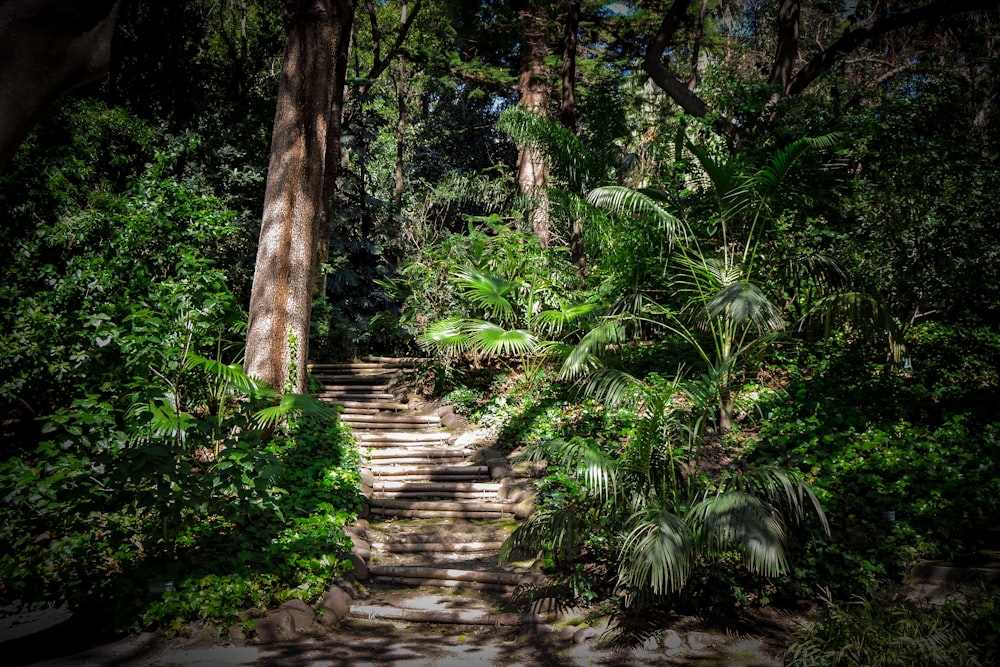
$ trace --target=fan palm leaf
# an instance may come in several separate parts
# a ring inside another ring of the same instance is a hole
[[[740,325],[750,325],[760,333],[782,331],[786,326],[779,310],[771,301],[759,286],[752,282],[741,280],[726,285],[717,291],[707,302],[706,311],[710,317]]]
[[[272,428],[283,422],[290,417],[298,415],[325,418],[334,418],[337,414],[335,408],[316,397],[306,394],[285,393],[278,404],[261,409],[254,413],[254,419],[262,428]]]
[[[432,323],[428,326],[426,331],[417,338],[419,344],[425,348],[452,352],[460,354],[469,350],[472,343],[463,328],[464,320],[460,318],[447,318]]]
[[[452,273],[454,277],[470,300],[490,317],[508,321],[514,317],[515,311],[514,307],[508,296],[515,288],[515,285],[500,277],[472,268],[462,268]]]
[[[514,329],[508,330],[493,323],[479,320],[469,320],[462,323],[462,330],[468,339],[471,347],[477,351],[490,355],[533,355],[539,351],[540,341],[534,333],[524,329]]]

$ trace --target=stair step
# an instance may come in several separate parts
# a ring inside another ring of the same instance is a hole
[[[416,443],[443,442],[451,439],[451,434],[443,431],[437,432],[389,433],[375,433],[362,431],[354,434],[356,440],[360,443],[365,443],[366,446],[377,446],[377,443]]]
[[[488,466],[468,465],[433,466],[411,465],[412,466],[387,468],[373,471],[376,478],[383,477],[404,477],[410,475],[425,477],[429,477],[429,481],[447,480],[452,481],[453,477],[464,476],[485,476],[488,480],[489,470]]]
[[[379,619],[410,622],[447,623],[466,625],[510,626],[519,625],[529,625],[547,622],[548,618],[540,614],[520,614],[508,612],[488,612],[469,610],[434,610],[374,605],[352,605],[350,614],[352,618],[371,620]]]
[[[499,509],[487,511],[477,510],[449,510],[392,508],[377,506],[372,506],[370,510],[372,515],[403,518],[448,518],[474,520],[508,519],[514,516],[514,512],[510,510]]]
[[[531,582],[536,579],[537,575],[512,572],[480,570],[470,570],[450,568],[441,568],[414,566],[400,566],[372,565],[368,569],[371,576],[380,577],[389,577],[394,576],[412,578],[425,578],[430,579],[487,583],[515,586]]]
[[[362,401],[348,400],[337,403],[347,411],[354,409],[372,410],[381,411],[404,412],[409,410],[409,406],[404,403],[385,401],[366,400]]]
[[[468,453],[459,451],[452,451],[445,449],[434,449],[408,452],[395,450],[374,449],[365,454],[365,459],[375,466],[386,466],[391,461],[398,465],[409,463],[415,465],[425,463],[432,465],[445,459],[449,459],[459,464],[468,458]]]
[[[441,421],[440,415],[432,414],[414,414],[410,413],[404,414],[388,413],[390,414],[379,415],[375,417],[359,416],[359,421],[371,421],[375,422],[382,421],[405,424],[433,424],[438,425]]]
[[[374,491],[390,492],[407,491],[423,491],[427,492],[444,491],[491,492],[499,493],[501,485],[497,482],[426,482],[386,481],[380,480],[375,482]]]
[[[373,507],[400,509],[418,509],[452,511],[493,511],[508,508],[512,511],[515,505],[514,503],[495,502],[435,501],[412,501],[385,499],[371,499],[369,504]]]
[[[342,384],[323,384],[318,393],[321,395],[333,393],[354,394],[384,394],[390,392],[391,385],[383,382],[377,384],[373,383],[359,384],[361,383]]]
[[[320,385],[353,384],[360,384],[358,383],[370,384],[376,381],[391,381],[397,379],[400,374],[396,371],[389,371],[387,372],[355,373],[337,374],[339,373],[319,373],[313,372],[313,377]]]
[[[380,422],[362,421],[354,421],[342,418],[342,421],[363,430],[378,431],[413,431],[420,432],[433,431],[439,429],[440,425],[429,423],[424,424],[410,423]]]
[[[371,542],[371,548],[388,553],[474,553],[499,551],[503,543],[498,541],[490,542],[472,542],[450,543],[446,544],[438,542]]]
[[[367,402],[371,403],[382,402],[391,402],[398,401],[398,397],[389,391],[369,392],[338,390],[320,390],[315,394],[318,398],[336,403],[342,400],[344,401]]]
[[[492,500],[499,501],[500,497],[498,493],[479,492],[471,491],[449,491],[445,490],[433,491],[411,491],[381,491],[377,492],[377,497],[381,499],[410,500],[432,499],[463,500],[477,500],[488,501]]]

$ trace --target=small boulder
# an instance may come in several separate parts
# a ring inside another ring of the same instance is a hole
[[[371,548],[369,543],[365,540],[355,535],[349,535],[353,543],[352,554],[353,554],[366,561],[370,559],[371,553]]]
[[[321,617],[322,624],[328,627],[334,625],[344,618],[348,613],[350,609],[351,597],[348,593],[337,585],[333,585],[325,595],[320,607],[323,613]]]
[[[668,630],[664,635],[661,645],[669,651],[677,651],[683,648],[683,640],[677,632],[673,630]]]
[[[534,512],[535,506],[535,499],[533,494],[519,501],[514,507],[513,510],[515,517],[522,520],[527,518]]]
[[[597,635],[597,630],[594,628],[589,626],[578,629],[573,636],[573,640],[575,644],[582,644]]]
[[[296,633],[293,619],[287,611],[280,609],[254,621],[254,631],[258,642],[265,644],[273,643],[289,639]]]
[[[244,629],[242,624],[238,623],[230,626],[228,630],[228,634],[229,642],[235,644],[243,644],[246,640]]]
[[[293,630],[298,633],[316,632],[320,629],[316,621],[316,613],[310,605],[301,600],[295,599],[288,601],[281,605],[280,610],[286,612],[292,620],[293,626]]]
[[[350,574],[355,580],[362,581],[366,581],[369,577],[369,572],[366,560],[355,553],[352,553],[350,557],[353,569]]]
[[[687,634],[687,644],[692,650],[699,651],[710,647],[713,643],[715,639],[712,634],[694,631]]]

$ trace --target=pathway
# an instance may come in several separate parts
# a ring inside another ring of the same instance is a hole
[[[363,517],[351,531],[356,553],[366,561],[368,598],[351,604],[352,618],[371,620],[489,625],[525,625],[549,620],[546,615],[505,612],[503,601],[518,587],[534,584],[539,576],[522,567],[499,567],[498,554],[502,543],[516,524],[532,511],[533,493],[530,480],[516,475],[503,455],[493,450],[485,433],[471,429],[447,408],[424,404],[408,390],[417,364],[413,359],[369,358],[362,362],[313,366],[312,374],[323,386],[318,396],[343,407],[342,420],[349,424],[363,454]]]

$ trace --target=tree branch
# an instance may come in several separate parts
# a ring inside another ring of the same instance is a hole
[[[907,12],[889,14],[867,25],[845,32],[839,39],[815,56],[787,82],[781,96],[787,96],[799,94],[835,63],[838,56],[853,51],[866,42],[895,30],[924,21],[942,18],[949,15],[973,11],[991,10],[997,7],[997,0],[941,0]]]
[[[665,92],[688,114],[702,118],[706,117],[712,112],[711,108],[675,75],[671,72],[663,60],[664,51],[673,43],[675,34],[680,27],[688,22],[687,13],[691,0],[676,0],[664,17],[656,34],[648,46],[643,62],[643,68],[655,84]],[[732,146],[737,145],[739,138],[738,128],[724,117],[715,122],[716,129],[726,136]]]

